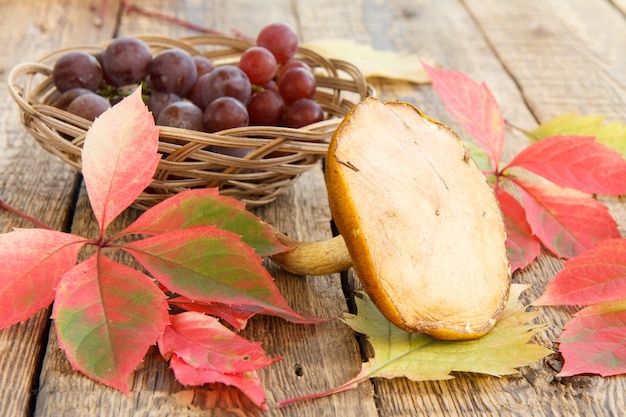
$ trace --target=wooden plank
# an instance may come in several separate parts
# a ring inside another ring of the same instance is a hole
[[[187,392],[173,380],[173,376],[155,351],[149,354],[144,365],[135,375],[131,398],[99,385],[72,371],[65,357],[58,349],[55,337],[51,335],[44,365],[36,412],[36,416],[55,416],[71,410],[78,415],[85,415],[98,406],[100,415],[167,416],[224,415],[230,408],[232,413],[244,413],[234,408],[250,404],[235,390],[213,385],[213,395],[190,400]],[[337,386],[357,374],[360,369],[360,355],[352,330],[336,321],[317,326],[292,325],[276,318],[260,317],[250,321],[244,335],[262,342],[269,355],[285,357],[282,361],[260,372],[271,405],[280,400]],[[289,234],[304,239],[322,239],[330,236],[330,221],[322,171],[318,168],[306,174],[276,202],[255,211],[264,219]],[[200,24],[210,22],[213,29],[228,32],[234,28],[245,28],[245,35],[253,36],[266,22],[278,20],[296,24],[287,2],[276,2],[260,7],[258,2],[179,2],[174,4],[163,1],[136,4]],[[269,262],[268,267],[276,278],[282,293],[296,311],[327,317],[337,317],[347,308],[338,276],[306,278],[295,277],[278,270]],[[317,416],[329,409],[348,410],[363,416],[375,416],[376,412],[371,386],[367,384],[354,391],[282,409],[272,409],[268,415],[293,416]],[[154,34],[176,37],[194,33],[158,20],[132,13],[122,15],[119,35]],[[87,207],[86,197],[82,191],[72,230],[83,233],[94,227]],[[121,228],[134,219],[138,213],[130,209],[119,222]],[[254,10],[260,13],[240,13],[241,10]],[[252,411],[245,415],[258,414]]]
[[[0,125],[0,198],[58,230],[63,230],[68,227],[77,191],[77,172],[45,151],[25,132],[17,106],[6,91],[0,97],[0,112],[3,116]],[[4,24],[0,39],[0,80],[6,84],[11,68],[22,62],[35,60],[44,54],[61,47],[74,44],[78,38],[88,42],[97,41],[101,33],[110,31],[110,26],[95,30],[89,10],[84,10],[85,3],[79,0],[65,2],[25,0],[18,2],[2,2],[0,10]],[[31,415],[33,408],[43,350],[49,323],[49,310],[39,313],[25,323],[16,325],[0,331],[0,361],[3,370],[0,374],[0,415],[13,417]],[[5,211],[0,211],[0,227],[4,233],[15,227],[33,227],[33,225]],[[67,25],[67,21],[73,21],[73,25]]]

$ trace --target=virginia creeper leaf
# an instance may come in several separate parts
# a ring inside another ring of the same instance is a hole
[[[531,132],[527,132],[527,136],[534,140],[540,140],[551,136],[562,135],[595,136],[597,142],[606,145],[619,152],[622,156],[626,158],[626,127],[622,122],[616,121],[608,123],[603,123],[606,117],[599,115],[586,115],[580,116],[575,113],[563,115],[543,123]]]
[[[596,142],[593,137],[573,136],[554,136],[532,144],[516,155],[507,167],[518,166],[540,175],[554,183],[561,186],[574,188],[583,192],[613,195],[626,194],[626,161],[619,153],[604,145]]]
[[[259,307],[243,305],[241,306],[231,306],[220,303],[206,303],[198,301],[193,301],[183,296],[178,296],[168,301],[170,305],[175,306],[184,310],[206,314],[218,317],[225,321],[236,330],[243,330],[246,326],[249,319],[263,310]]]
[[[176,355],[172,355],[170,362],[170,366],[174,372],[176,378],[182,385],[193,386],[209,383],[221,383],[236,387],[258,406],[267,411],[267,406],[265,403],[265,394],[258,376],[254,371],[236,374],[225,374],[214,370],[198,368],[191,366]]]
[[[194,368],[211,370],[228,374],[247,372],[266,367],[280,359],[271,359],[265,354],[259,342],[252,342],[234,333],[219,322],[217,318],[194,312],[186,312],[170,316],[170,326],[166,327],[164,333],[159,337],[158,344],[161,353],[164,358],[169,359],[173,353]]]
[[[504,143],[505,131],[504,120],[500,109],[495,99],[485,83],[480,84],[461,72],[445,69],[439,69],[423,64],[431,79],[433,87],[445,104],[448,110],[476,141],[479,145],[484,148],[496,167],[499,165]]]
[[[564,365],[559,375],[566,376],[587,373],[598,374],[602,376],[608,376],[626,373],[626,322],[626,299],[618,301],[596,304],[585,308],[577,313],[566,325],[563,332],[559,338],[559,349],[564,359]]]
[[[149,277],[137,270],[110,260],[99,251],[94,255],[80,263],[63,275],[57,289],[53,311],[59,343],[74,368],[97,381],[128,394],[128,380],[133,371],[142,360],[148,349],[163,332],[168,322],[168,309],[164,294],[158,288]]]
[[[2,305],[2,314],[0,314],[0,328],[4,328],[19,322],[23,322],[42,309],[50,305],[54,299],[55,289],[62,275],[76,264],[78,253],[85,242],[85,238],[65,233],[41,229],[17,229],[11,232],[0,235],[0,263],[2,270],[2,278],[0,282],[0,305]]]
[[[101,237],[109,223],[131,204],[150,183],[160,158],[157,152],[159,134],[152,116],[148,111],[142,100],[140,87],[136,91],[108,110],[95,120],[87,133],[82,154],[82,170],[90,202],[96,218],[100,226]]]
[[[533,234],[527,220],[525,211],[521,204],[509,193],[498,187],[496,190],[496,196],[502,211],[507,235],[506,245],[512,271],[525,267],[540,255],[540,242]]]
[[[216,226],[235,233],[241,236],[243,241],[254,248],[259,256],[266,256],[289,250],[279,242],[269,228],[263,225],[259,219],[246,209],[244,203],[229,197],[220,195],[216,188],[199,189],[187,190],[167,199],[146,211],[135,222],[125,229],[122,233],[154,234],[199,226]]]
[[[131,254],[165,287],[192,300],[208,303],[216,302],[225,304],[257,306],[267,310],[287,320],[303,321],[303,317],[291,309],[279,292],[267,270],[262,265],[262,259],[234,233],[212,226],[199,226],[160,234],[126,244],[123,249]]]
[[[346,314],[344,320],[354,331],[365,334],[374,351],[374,357],[364,364],[360,373],[354,378],[340,386],[321,393],[280,402],[279,406],[300,400],[320,397],[353,388],[359,383],[373,377],[393,378],[402,376],[415,381],[432,380],[443,380],[453,378],[450,373],[454,371],[480,373],[498,376],[517,373],[516,368],[528,365],[552,353],[549,349],[529,342],[533,335],[544,330],[546,326],[528,323],[537,317],[538,313],[525,311],[524,307],[517,299],[526,286],[513,283],[508,302],[501,317],[490,332],[478,339],[465,341],[440,341],[425,335],[405,332],[388,322],[365,294],[362,299],[356,298],[358,315]]]
[[[600,241],[620,237],[616,222],[610,215],[607,207],[603,205],[588,194],[579,191],[550,184],[536,184],[518,179],[512,179],[521,191],[523,205],[525,209],[528,222],[533,232],[549,250],[558,256],[565,258],[570,258],[580,254],[592,248],[595,243]]]
[[[626,299],[626,240],[619,238],[597,243],[594,248],[565,262],[564,267],[552,280],[547,286],[541,297],[532,304],[537,305],[586,305]]]

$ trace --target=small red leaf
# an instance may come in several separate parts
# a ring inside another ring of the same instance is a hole
[[[577,313],[571,321],[567,323],[563,332],[558,340],[560,344],[559,349],[564,359],[564,365],[558,376],[568,376],[586,373],[598,374],[602,376],[610,376],[626,373],[626,325],[626,301],[622,300],[617,302],[605,303],[589,306]]]
[[[605,241],[596,244],[594,248],[565,262],[564,267],[553,279],[548,285],[540,298],[532,304],[537,305],[585,305],[626,299],[626,239],[619,238]]]
[[[556,136],[533,143],[521,152],[508,164],[507,168],[514,166],[521,167],[540,175],[554,183],[561,186],[574,188],[586,192],[613,195],[626,194],[626,160],[622,158],[620,153],[602,144],[596,142],[593,137],[573,136]]]
[[[155,234],[199,226],[216,226],[240,235],[243,241],[254,248],[259,256],[267,256],[288,250],[289,249],[280,243],[268,227],[264,226],[260,220],[250,212],[246,210],[245,205],[239,201],[219,194],[217,188],[209,188],[205,189],[196,189],[184,191],[167,199],[146,211],[137,220],[120,234]]]
[[[82,153],[82,166],[84,178],[92,209],[100,226],[101,236],[109,223],[131,204],[150,183],[160,158],[157,152],[159,132],[141,97],[141,87],[97,118],[88,131]]]
[[[0,262],[3,272],[0,282],[0,305],[2,305],[2,314],[0,314],[0,328],[4,328],[16,323],[25,321],[37,312],[50,305],[54,298],[56,286],[62,274],[74,267],[79,252],[86,240],[82,237],[55,231],[39,229],[17,229],[12,232],[0,235]]]
[[[194,312],[186,312],[170,316],[170,324],[157,342],[162,355],[167,358],[174,354],[194,368],[206,369],[229,374],[253,371],[270,365],[278,360],[270,358],[265,354],[259,342],[252,342],[234,333],[219,322],[217,318]]]
[[[149,347],[156,342],[158,336],[162,334],[168,322],[167,304],[163,294],[149,277],[132,268],[115,262],[98,252],[63,275],[58,287],[53,311],[59,343],[73,367],[95,380],[129,394],[128,380],[134,370],[141,362]]]
[[[558,256],[566,258],[571,258],[593,248],[594,244],[604,240],[616,238],[620,236],[615,220],[610,216],[608,208],[587,194],[576,190],[559,187],[551,184],[535,184],[517,179],[511,179],[521,190],[523,204],[527,218],[533,232],[549,250]]]
[[[248,372],[237,374],[224,374],[213,370],[196,368],[188,364],[176,355],[173,355],[170,361],[170,366],[173,370],[177,380],[182,384],[191,386],[202,385],[206,383],[221,383],[236,387],[258,406],[267,411],[265,401],[265,393],[262,387],[261,382],[256,372]]]
[[[540,255],[540,242],[533,234],[527,220],[525,211],[521,204],[509,193],[498,187],[496,191],[496,195],[503,213],[504,221],[507,234],[506,245],[512,271],[525,267]]]
[[[476,141],[480,146],[484,148],[496,167],[499,165],[505,138],[504,120],[500,109],[495,99],[485,83],[480,84],[461,72],[443,69],[437,69],[424,64],[425,69],[430,77],[434,88],[444,102],[448,110]]]
[[[161,234],[126,244],[122,248],[132,255],[165,287],[192,300],[200,302],[258,306],[286,319],[304,320],[302,316],[293,311],[281,295],[268,272],[262,265],[262,259],[234,233],[210,226],[201,226]]]

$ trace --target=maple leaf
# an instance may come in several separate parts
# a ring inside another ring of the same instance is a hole
[[[543,123],[531,132],[525,131],[526,135],[533,140],[541,140],[549,137],[561,135],[567,135],[590,136],[595,137],[596,141],[616,150],[626,159],[626,127],[622,122],[616,121],[608,123],[603,123],[606,117],[599,115],[588,115],[578,116],[575,112],[570,114],[562,115]]]
[[[374,351],[374,357],[362,365],[362,370],[358,375],[340,386],[323,392],[286,400],[279,403],[280,406],[299,401],[321,397],[354,388],[360,383],[371,378],[380,377],[386,378],[405,377],[414,381],[451,379],[453,371],[480,373],[496,376],[508,375],[519,372],[515,369],[525,366],[552,353],[549,349],[529,342],[533,335],[544,330],[546,325],[528,323],[538,316],[537,312],[528,312],[517,299],[526,286],[513,283],[506,307],[501,317],[490,332],[478,339],[462,341],[445,341],[437,340],[425,335],[405,332],[392,324],[382,315],[367,296],[363,293],[363,299],[356,298],[358,315],[345,314],[344,320],[354,331],[365,334]]]
[[[431,77],[435,91],[439,94],[450,112],[484,150],[484,154],[490,159],[491,171],[485,169],[484,157],[480,151],[478,161],[495,190],[504,217],[507,234],[507,249],[513,270],[527,265],[540,254],[537,240],[557,256],[571,258],[591,248],[594,243],[619,236],[617,225],[603,205],[592,198],[591,193],[617,195],[626,194],[626,161],[618,153],[588,137],[557,134],[530,145],[511,160],[508,165],[501,167],[500,160],[505,138],[505,125],[500,109],[485,83],[478,83],[463,73],[451,70],[437,69],[424,65]],[[550,182],[536,184],[517,178],[524,169],[542,177]],[[521,202],[508,193],[497,191],[507,183],[512,183],[521,193]],[[559,129],[546,129],[536,135],[547,135]],[[585,219],[594,215],[598,215],[589,222]]]
[[[626,373],[626,303],[626,239],[619,238],[598,243],[593,249],[565,262],[564,267],[549,284],[542,295],[533,305],[589,305],[580,311],[565,325],[564,330],[558,339],[560,351],[564,359],[564,366],[558,375],[567,376],[584,373],[592,373],[606,376]]]

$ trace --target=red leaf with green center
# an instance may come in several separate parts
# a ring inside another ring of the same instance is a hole
[[[122,248],[131,254],[165,287],[192,300],[208,303],[216,302],[226,304],[259,306],[287,320],[293,319],[301,321],[303,317],[292,310],[279,292],[267,270],[262,265],[262,259],[234,233],[210,226],[201,226],[159,234],[145,239],[125,244]]]
[[[626,240],[619,238],[598,243],[593,249],[565,262],[564,267],[551,281],[540,298],[532,304],[536,305],[587,305],[610,301],[618,301],[626,298]]]
[[[576,314],[572,320],[568,323],[558,340],[559,344],[559,349],[564,359],[564,365],[559,375],[566,376],[587,373],[598,374],[602,376],[608,376],[626,373],[626,325],[626,300],[603,303],[587,307]]]
[[[507,167],[521,167],[540,175],[554,183],[561,186],[574,188],[586,192],[613,195],[626,194],[626,160],[622,158],[620,153],[602,144],[596,142],[593,137],[573,136],[555,136],[532,144],[522,151],[509,163]]]
[[[259,256],[267,256],[288,250],[289,249],[280,243],[268,227],[264,226],[258,218],[245,209],[245,205],[239,201],[226,196],[219,195],[218,190],[214,188],[207,189],[196,189],[185,191],[167,199],[145,212],[131,225],[120,234],[151,234],[160,233],[200,226],[216,226],[235,233],[241,236],[243,241],[254,248]]]
[[[252,342],[234,333],[219,322],[217,318],[194,312],[185,312],[170,316],[170,324],[159,339],[158,344],[161,353],[166,359],[175,354],[191,366],[195,368],[211,370],[222,373],[231,374],[252,371],[268,366],[280,359],[271,359],[265,354],[259,342]]]
[[[570,258],[589,250],[598,242],[620,237],[616,222],[610,215],[607,208],[588,194],[571,189],[563,188],[550,184],[535,184],[517,179],[512,179],[521,191],[523,204],[528,220],[533,232],[549,250],[558,256]]]
[[[131,204],[150,183],[161,156],[157,153],[159,133],[152,116],[148,111],[142,100],[140,87],[136,91],[97,118],[87,133],[82,154],[82,170],[92,209],[100,226],[101,237],[109,223]]]
[[[425,69],[430,77],[434,88],[445,104],[448,110],[486,152],[497,168],[499,164],[505,137],[504,120],[498,104],[485,83],[478,83],[461,72],[444,69],[437,69],[424,64]]]
[[[506,245],[511,267],[513,271],[524,267],[529,264],[540,255],[540,241],[534,236],[526,218],[525,210],[517,200],[507,192],[500,188],[496,189],[496,195],[503,213],[504,221],[507,233]]]
[[[208,383],[221,383],[236,387],[256,404],[264,410],[268,410],[265,401],[265,393],[261,385],[261,382],[256,372],[248,372],[237,374],[225,374],[214,370],[197,368],[191,366],[176,355],[173,355],[170,361],[170,366],[174,372],[177,380],[183,385],[194,386],[202,385]]]
[[[58,287],[53,311],[59,343],[73,367],[95,380],[128,394],[128,380],[133,371],[142,360],[148,349],[163,332],[168,322],[168,308],[164,295],[149,277],[132,268],[115,262],[98,252],[63,275]]]
[[[23,322],[39,311],[51,304],[54,298],[56,287],[62,274],[74,267],[79,251],[85,242],[84,238],[61,232],[38,229],[17,229],[12,232],[0,235],[0,262],[3,271],[0,283],[0,305],[2,305],[2,314],[0,314],[0,328],[4,328],[19,322]]]

